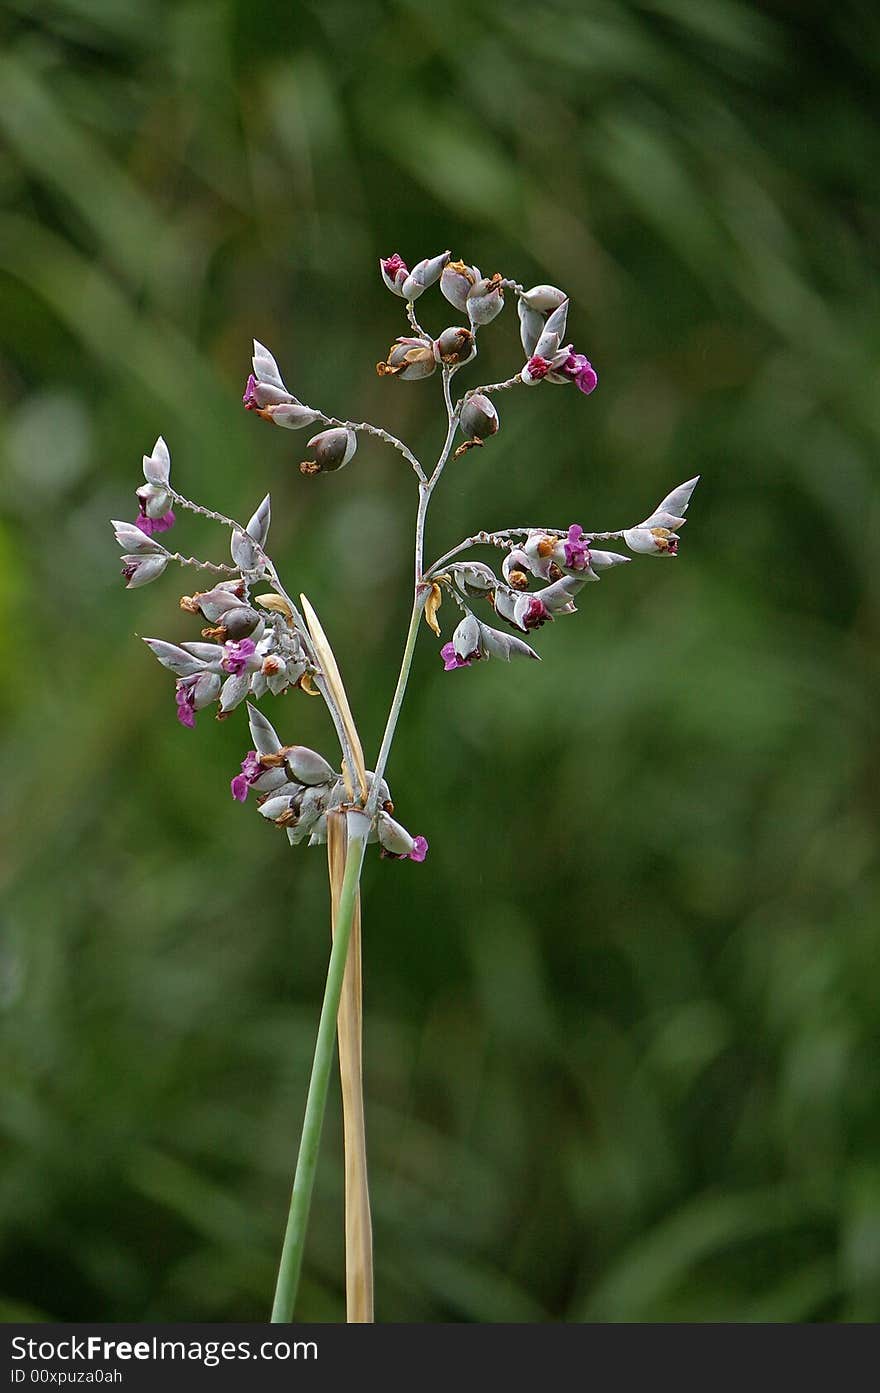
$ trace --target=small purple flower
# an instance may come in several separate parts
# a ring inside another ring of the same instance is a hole
[[[444,671],[448,671],[464,667],[470,667],[473,657],[480,656],[477,654],[470,657],[464,657],[457,655],[454,645],[451,641],[444,644],[440,651],[440,655],[444,662]]]
[[[230,785],[232,796],[236,801],[242,802],[246,800],[250,788],[264,771],[256,751],[249,751],[241,764],[241,773],[233,778]]]
[[[257,385],[255,376],[252,372],[248,378],[242,400],[244,406],[246,410],[260,411],[261,406],[257,392]]]
[[[528,377],[529,382],[532,383],[543,379],[551,369],[551,361],[537,355],[533,355],[527,362],[525,371]]]
[[[190,729],[195,727],[195,709],[194,705],[195,695],[194,688],[197,677],[190,677],[181,680],[177,683],[175,697],[177,708],[177,719],[181,724]]]
[[[225,642],[226,655],[221,662],[221,666],[227,673],[238,676],[244,674],[248,668],[250,659],[254,654],[256,646],[252,639],[246,638],[238,641],[229,641]]]
[[[590,568],[590,551],[580,525],[572,524],[568,531],[567,539],[564,544],[565,565],[576,571],[584,571]]]
[[[147,536],[151,536],[157,533],[162,533],[170,529],[175,524],[175,513],[169,509],[165,514],[157,518],[152,518],[143,513],[135,520],[134,525]]]
[[[389,277],[393,280],[399,270],[403,270],[408,272],[408,268],[399,253],[394,253],[389,258],[383,259],[382,264],[383,269]]]
[[[588,395],[596,388],[598,380],[597,374],[585,355],[574,352],[570,344],[567,351],[569,357],[555,370],[572,380],[581,392]]]
[[[424,862],[428,851],[428,840],[423,836],[419,835],[414,838],[413,843],[413,848],[409,855],[409,859],[415,862],[420,863]]]
[[[540,627],[550,618],[550,613],[541,599],[537,596],[533,596],[522,618],[523,627],[528,630]]]

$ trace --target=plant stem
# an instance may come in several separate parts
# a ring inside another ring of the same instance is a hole
[[[328,1091],[334,1056],[336,1026],[369,823],[361,813],[353,812],[348,815],[348,844],[335,933],[329,963],[294,1181],[271,1318],[272,1323],[291,1322],[298,1287]]]

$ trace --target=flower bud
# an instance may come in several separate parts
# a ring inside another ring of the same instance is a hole
[[[381,376],[398,376],[406,380],[416,380],[429,376],[435,371],[437,364],[433,347],[417,337],[405,336],[397,339],[390,349],[386,360],[376,365],[377,374]]]
[[[248,671],[240,673],[234,673],[228,676],[221,689],[220,696],[219,713],[221,717],[227,715],[243,701],[249,692],[251,677]]]
[[[483,563],[475,561],[458,562],[452,567],[457,583],[468,592],[483,595],[497,586],[498,580],[491,568]]]
[[[236,566],[243,572],[251,572],[257,568],[259,559],[259,552],[253,539],[247,534],[236,529],[232,532],[230,544],[231,556]]]
[[[468,614],[460,622],[453,633],[452,644],[457,657],[464,662],[468,662],[479,659],[482,655],[480,645],[480,624],[473,615]]]
[[[423,837],[412,837],[407,830],[387,813],[383,811],[378,814],[377,821],[378,840],[382,849],[382,854],[395,859],[410,859],[417,862],[424,862],[428,849],[427,840]]]
[[[147,483],[136,489],[136,495],[139,501],[139,509],[142,517],[154,521],[163,519],[169,512],[171,500],[170,496],[166,489],[160,485]]]
[[[481,393],[473,393],[467,397],[462,407],[460,418],[460,426],[464,436],[482,440],[488,438],[498,431],[500,424],[498,413],[494,404],[489,397]]]
[[[538,312],[542,315],[548,314],[564,303],[568,298],[565,292],[555,287],[548,285],[538,285],[527,291],[522,292],[519,298],[521,303],[530,310]]]
[[[161,555],[168,555],[164,547],[157,542],[136,523],[123,520],[113,520],[111,524],[113,526],[117,543],[127,552]]]
[[[449,259],[449,250],[433,258],[424,259],[416,264],[401,286],[401,293],[406,300],[411,302],[418,298],[426,289],[437,281]]]
[[[520,336],[524,351],[528,358],[533,355],[544,327],[544,318],[540,313],[524,304],[521,297],[518,302],[518,314],[520,322]]]
[[[623,564],[630,564],[631,558],[615,552],[600,551],[590,548],[590,568],[596,572]]]
[[[459,327],[451,327],[444,330],[434,342],[433,349],[435,360],[448,366],[463,364],[473,357],[475,352],[474,335],[470,330]]]
[[[121,558],[123,563],[121,573],[125,579],[127,589],[138,588],[151,582],[159,577],[165,570],[169,559],[167,554],[127,554]]]
[[[262,547],[266,545],[271,518],[271,510],[270,495],[267,494],[249,521],[246,527],[247,534]]]
[[[390,257],[379,260],[380,273],[387,288],[397,295],[402,296],[404,292],[402,288],[409,275],[407,266],[398,253],[394,252]]]
[[[458,310],[465,311],[467,306],[467,297],[472,287],[480,278],[479,269],[473,266],[468,266],[461,260],[446,264],[440,278],[440,289],[445,298]]]
[[[356,432],[348,428],[340,427],[326,430],[311,438],[306,447],[314,453],[314,459],[301,462],[300,469],[302,473],[311,475],[320,472],[334,472],[345,466],[353,456],[357,448]]]
[[[147,483],[156,486],[163,486],[168,485],[169,481],[171,460],[169,451],[165,440],[160,436],[157,440],[151,455],[143,457],[143,472]]]
[[[554,617],[560,614],[569,614],[577,611],[572,599],[592,577],[584,574],[573,576],[564,576],[540,592],[540,600],[549,617]]]
[[[504,307],[502,277],[497,273],[490,278],[481,278],[470,289],[467,299],[467,311],[472,324],[476,326],[486,325],[494,320]]]

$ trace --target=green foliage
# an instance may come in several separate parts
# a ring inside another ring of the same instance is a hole
[[[231,803],[227,787],[247,744],[240,718],[186,732],[174,720],[170,682],[133,635],[193,636],[173,579],[124,595],[108,518],[131,512],[141,452],[165,433],[180,488],[240,516],[272,488],[276,554],[290,585],[314,598],[338,652],[366,743],[377,746],[407,617],[412,475],[398,455],[369,440],[340,477],[300,478],[301,438],[262,426],[238,405],[253,334],[276,350],[292,390],[328,411],[382,422],[428,454],[444,430],[436,383],[379,382],[371,370],[401,326],[375,262],[397,248],[410,260],[448,247],[487,270],[569,287],[575,338],[601,374],[590,401],[551,389],[503,398],[501,434],[451,468],[431,523],[434,555],[475,528],[534,520],[625,526],[681,479],[702,472],[678,563],[640,562],[583,592],[580,615],[541,632],[542,664],[444,674],[426,630],[389,776],[402,820],[432,841],[426,867],[371,861],[366,874],[367,1087],[381,1320],[880,1320],[878,705],[877,133],[870,106],[879,47],[875,7],[618,0],[510,5],[497,0],[324,0],[298,4],[82,0],[6,1],[0,71],[0,392],[2,396],[3,790],[0,1012],[3,1049],[0,1292],[7,1319],[263,1319],[274,1279],[328,949],[325,866]],[[343,1314],[340,1137],[335,1114],[326,1132],[300,1315],[333,1321]],[[322,704],[288,697],[275,709],[283,735],[331,750]],[[484,336],[476,385],[520,364],[511,308]],[[422,316],[436,331],[454,315],[429,291]],[[197,551],[213,534],[185,521]]]

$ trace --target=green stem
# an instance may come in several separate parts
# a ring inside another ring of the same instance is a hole
[[[369,824],[361,813],[349,813],[349,836],[336,930],[330,956],[295,1175],[271,1318],[272,1323],[291,1322],[298,1288],[329,1084],[334,1059],[337,1017],[347,959],[357,893]]]

